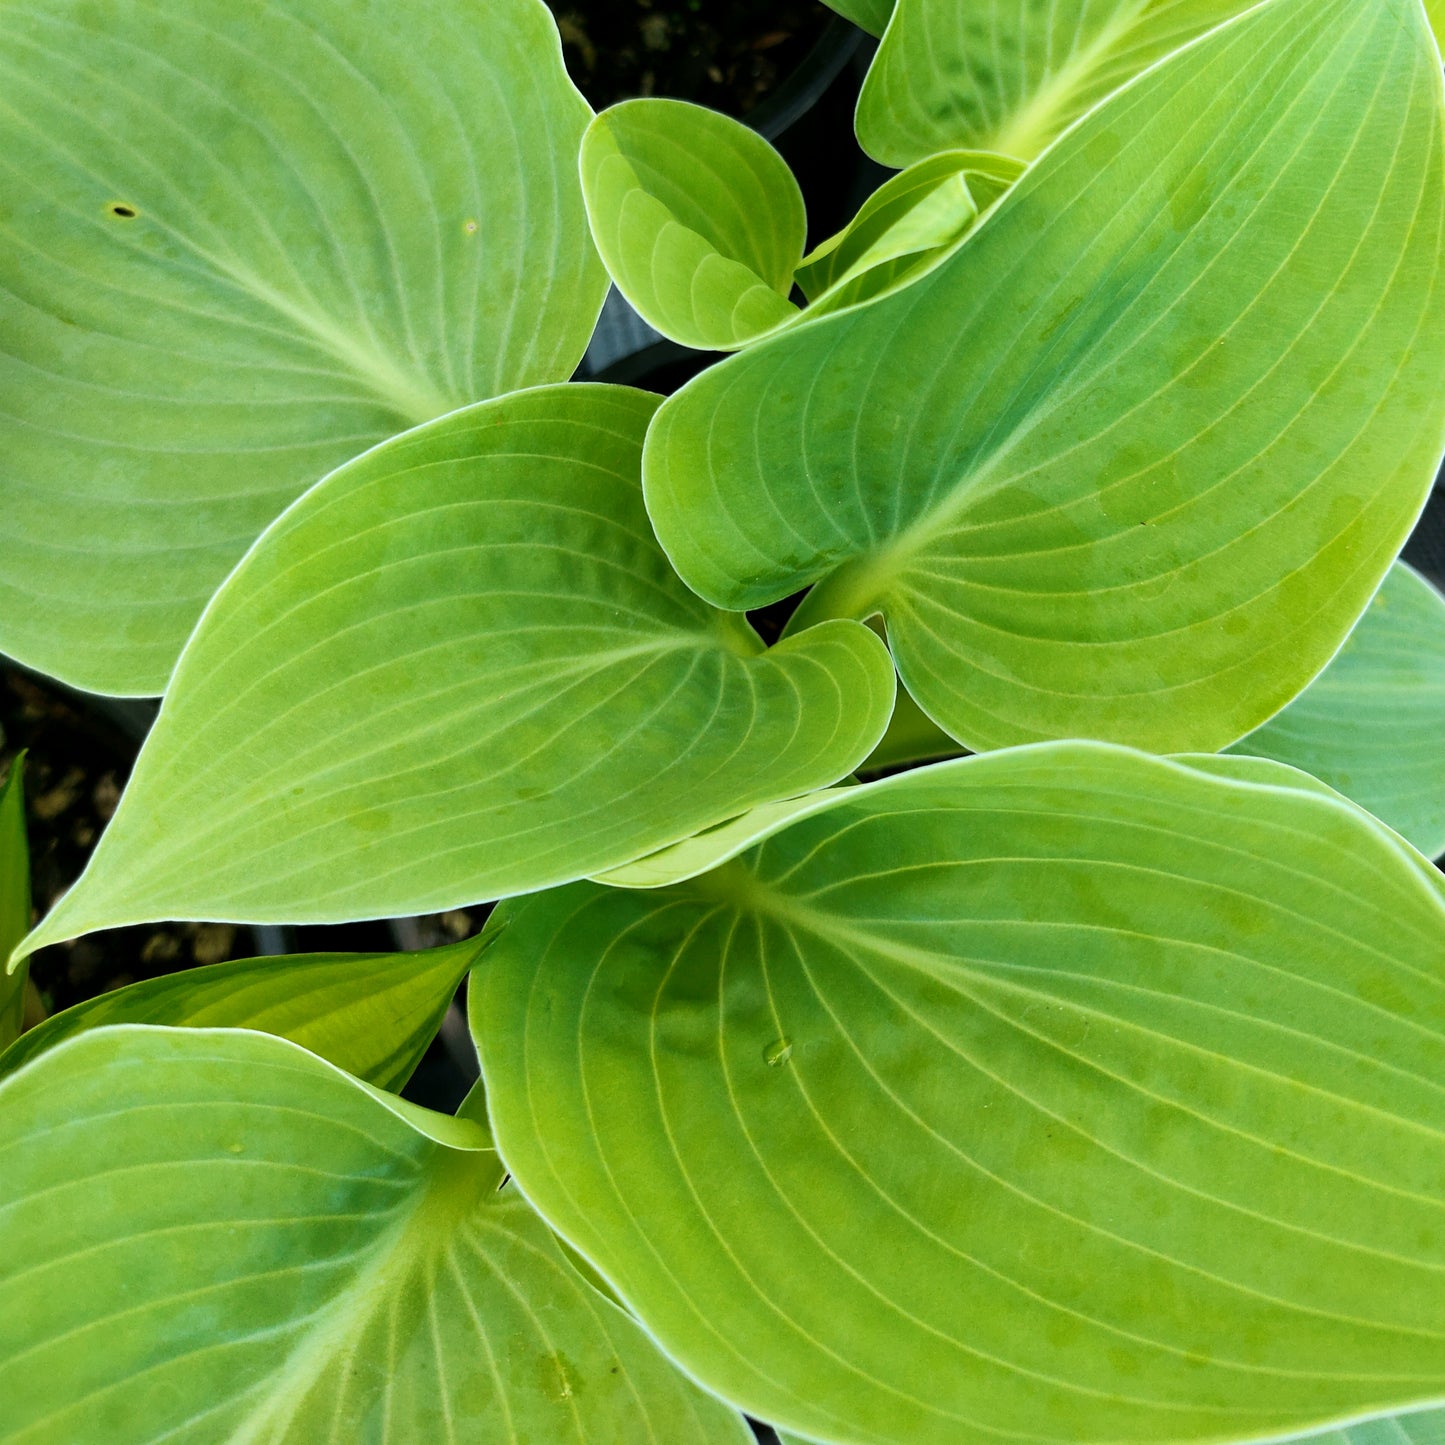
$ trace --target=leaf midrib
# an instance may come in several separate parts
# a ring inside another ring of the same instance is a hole
[[[418,1268],[428,1255],[439,1253],[451,1236],[451,1226],[486,1187],[483,1159],[491,1158],[497,1179],[502,1175],[497,1156],[432,1144],[423,1167],[426,1173],[416,1198],[371,1245],[368,1262],[349,1285],[306,1321],[300,1338],[281,1367],[252,1388],[264,1390],[264,1398],[231,1435],[231,1445],[256,1445],[281,1438],[308,1394],[346,1347],[359,1340],[378,1313],[394,1299],[397,1285]]]

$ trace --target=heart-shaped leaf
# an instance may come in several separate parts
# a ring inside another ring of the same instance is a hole
[[[16,756],[0,789],[0,1051],[19,1036],[22,1024],[28,965],[23,961],[10,973],[5,973],[4,962],[30,929],[32,909],[23,789],[24,754]]]
[[[965,6],[953,0],[900,0],[865,82],[855,118],[859,140],[866,151],[884,164],[901,167],[946,148],[973,147],[1031,160],[1079,115],[1159,59],[1255,4],[1257,0],[1029,0],[973,0]]]
[[[806,222],[802,193],[787,163],[760,134],[729,116],[692,104],[667,99],[638,99],[615,105],[594,118],[581,143],[581,175],[588,216],[597,248],[620,291],[650,325],[681,344],[702,349],[733,349],[798,314],[788,297],[804,246]]]
[[[8,1445],[249,1442],[556,1442],[683,1441],[745,1445],[742,1419],[683,1379],[628,1317],[581,1280],[515,1188],[497,1189],[504,1176],[479,1125],[415,1108],[365,1087],[295,1045],[258,1033],[117,1026],[87,1033],[53,1049],[0,1084],[0,1210],[7,1245],[0,1255],[0,1436]]]
[[[0,452],[7,534],[0,552],[0,650],[84,688],[117,693],[159,693],[204,603],[261,530],[310,483],[378,440],[471,401],[570,375],[586,344],[607,284],[587,234],[575,152],[591,112],[565,76],[556,28],[540,0],[409,0],[402,6],[327,0],[14,0],[0,32]]]
[[[384,1089],[397,1090],[409,1079],[434,1036],[465,972],[474,965],[483,945],[477,938],[447,946],[401,954],[315,954],[235,960],[146,980],[93,997],[55,1015],[29,1031],[0,1056],[0,1074],[12,1072],[41,1052],[79,1033],[112,1024],[245,1028],[285,1037],[361,1079]]]
[[[854,789],[707,876],[653,893],[579,885],[502,907],[504,929],[469,991],[497,1145],[530,1200],[602,1272],[674,1358],[726,1399],[811,1439],[916,1445],[996,1438],[1064,1442],[1260,1440],[1445,1397],[1445,891],[1389,831],[1315,783],[1244,782],[1105,744],[1059,742],[946,763]]]
[[[883,615],[902,680],[929,716],[973,751],[1048,737],[1094,736],[1160,750],[1217,750],[1259,726],[1319,673],[1367,604],[1416,518],[1440,457],[1445,369],[1445,173],[1439,57],[1414,0],[1271,0],[1155,68],[1094,111],[1040,160],[938,269],[893,295],[765,341],[698,376],[660,410],[647,442],[647,502],[661,541],[688,584],[721,607],[757,607],[824,578],[798,617]]]
[[[1311,773],[1374,813],[1430,857],[1445,853],[1445,596],[1405,564],[1397,562],[1340,652],[1320,676],[1278,715],[1235,745],[1231,751],[1274,758]]]
[[[658,397],[622,388],[574,384],[533,390],[469,408],[394,440],[335,473],[278,520],[216,597],[185,653],[125,794],[83,877],[32,936],[31,946],[122,922],[173,916],[258,921],[330,921],[430,911],[549,886],[614,867],[765,802],[808,792],[846,776],[879,740],[892,708],[894,675],[886,650],[870,629],[850,621],[818,627],[767,650],[743,618],[716,611],[682,586],[651,533],[638,480],[642,440]]]

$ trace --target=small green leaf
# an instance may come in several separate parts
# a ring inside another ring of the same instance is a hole
[[[4,783],[0,785],[0,1051],[19,1038],[23,1020],[25,987],[28,976],[28,963],[23,960],[10,972],[5,972],[4,962],[30,929],[32,907],[29,872],[29,857],[25,821],[23,778],[24,756],[23,752],[15,757]]]
[[[463,977],[481,952],[481,940],[471,939],[446,947],[401,954],[315,954],[234,960],[139,982],[85,1001],[55,1015],[25,1034],[0,1057],[0,1074],[12,1072],[39,1053],[80,1032],[117,1023],[253,1029],[289,1039],[352,1074],[383,1089],[400,1090],[421,1060]]]
[[[160,693],[204,604],[257,535],[317,478],[385,437],[474,400],[569,376],[587,343],[607,282],[588,236],[575,155],[591,112],[565,75],[556,27],[541,0],[412,0],[394,5],[323,0],[11,0],[0,33],[0,146],[0,484],[5,494],[6,542],[0,553],[0,650],[90,691]]]
[[[502,906],[498,939],[469,994],[498,1147],[530,1200],[601,1272],[668,1351],[702,1382],[754,1414],[811,1439],[928,1445],[984,1440],[1185,1442],[1273,1438],[1445,1399],[1445,894],[1390,831],[1304,775],[1263,759],[1209,759],[1270,777],[1254,782],[1102,744],[1053,743],[963,759],[851,789],[705,877],[650,893],[579,885]]]
[[[882,35],[887,26],[893,7],[894,0],[827,0],[830,8],[872,35]]]
[[[642,440],[658,397],[622,388],[575,384],[531,390],[461,411],[390,442],[330,476],[277,521],[219,593],[186,651],[117,812],[83,876],[32,936],[30,947],[117,923],[172,917],[321,922],[432,911],[549,886],[620,865],[763,803],[809,792],[846,776],[879,741],[893,705],[894,674],[886,649],[867,627],[848,621],[812,629],[767,650],[743,618],[715,611],[680,583],[652,534],[638,481]]]
[[[788,297],[803,250],[806,226],[803,197],[787,163],[762,136],[737,120],[699,106],[674,100],[638,99],[615,105],[594,118],[581,143],[582,186],[594,239],[615,284],[644,319],[675,342],[702,349],[735,349],[799,313]]]
[[[746,1445],[743,1421],[678,1375],[631,1319],[582,1281],[515,1188],[497,1189],[504,1174],[478,1125],[416,1108],[365,1087],[295,1045],[259,1033],[118,1026],[85,1033],[49,1051],[0,1084],[0,1209],[7,1244],[0,1261],[0,1436],[6,1445],[100,1445],[163,1440],[181,1445],[514,1440],[602,1445],[640,1439]]]
[[[948,255],[966,235],[982,209],[1017,180],[1023,168],[1009,158],[973,152],[954,151],[926,159],[884,182],[864,203],[847,227],[812,250],[799,267],[795,279],[817,309],[835,309],[883,294],[908,279],[917,278]]]
[[[1268,0],[1112,95],[1042,157],[938,268],[899,292],[770,338],[702,373],[661,407],[648,438],[644,469],[648,507],[660,540],[689,586],[720,607],[757,608],[816,582],[797,618],[883,616],[901,679],[929,716],[972,751],[1053,737],[1098,737],[1163,751],[1218,750],[1260,726],[1322,670],[1368,603],[1416,518],[1441,456],[1445,363],[1445,181],[1441,65],[1416,0]]]
[[[899,686],[894,709],[888,728],[878,746],[859,768],[861,774],[900,766],[956,756],[962,751],[957,743],[925,714],[905,688]]]
[[[1319,677],[1284,710],[1231,748],[1232,752],[1276,758],[1312,774],[1368,809],[1431,858],[1445,853],[1445,596],[1405,564],[1397,562],[1344,646]]]
[[[946,148],[973,147],[1031,160],[1078,116],[1159,59],[1255,4],[1257,0],[1013,0],[974,0],[963,6],[943,0],[898,0],[895,14],[866,79],[855,120],[862,148],[884,164],[901,167]]]

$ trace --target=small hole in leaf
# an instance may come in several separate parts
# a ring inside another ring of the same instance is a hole
[[[133,207],[127,204],[116,202],[112,202],[107,208],[109,214],[120,219],[135,219],[138,215],[138,211]]]
[[[466,234],[473,235],[477,233],[478,229],[478,224],[476,220],[468,218],[464,223],[463,229]]]

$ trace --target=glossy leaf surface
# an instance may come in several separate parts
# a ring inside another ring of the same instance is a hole
[[[95,996],[45,1020],[0,1056],[0,1073],[10,1073],[41,1052],[78,1033],[115,1023],[251,1029],[289,1039],[368,1083],[393,1091],[405,1084],[426,1051],[466,971],[478,960],[480,939],[471,940],[415,953],[291,955],[235,960],[149,979]]]
[[[741,122],[703,107],[674,100],[640,98],[613,106],[594,119],[582,140],[581,163],[583,190],[595,242],[619,290],[651,326],[684,345],[708,350],[736,348],[798,314],[788,295],[804,246],[806,222],[802,195],[788,165],[766,139]]]
[[[699,375],[661,408],[648,440],[644,474],[650,515],[683,579],[720,607],[758,607],[822,579],[798,619],[883,613],[901,678],[928,715],[973,751],[1053,736],[1096,736],[1162,751],[1219,749],[1274,714],[1326,664],[1368,602],[1416,517],[1440,459],[1445,368],[1440,61],[1418,5],[1401,0],[1271,0],[1152,70],[1097,109],[1035,165],[943,265],[898,293],[763,342]]]
[[[0,1437],[8,1445],[125,1445],[129,1442],[324,1442],[513,1441],[520,1445],[690,1441],[744,1445],[742,1420],[683,1380],[630,1319],[580,1279],[541,1222],[503,1177],[481,1127],[374,1093],[300,1048],[260,1033],[121,1027],[92,1031],[59,1046],[0,1084],[0,1211],[7,1245],[0,1266]]]
[[[864,149],[885,164],[901,167],[946,148],[969,146],[1031,160],[1078,116],[1156,61],[1223,22],[1249,9],[1254,0],[989,0],[901,0],[865,82],[857,112],[857,132]]]
[[[85,875],[42,924],[40,942],[140,918],[189,917],[277,921],[332,921],[432,911],[556,884],[622,864],[764,802],[807,792],[845,777],[881,737],[893,704],[894,673],[885,648],[864,625],[838,621],[766,649],[743,618],[714,611],[679,582],[651,533],[638,480],[643,435],[658,398],[628,389],[575,384],[521,393],[457,413],[391,442],[336,473],[278,521],[221,591],[188,648],[120,806]]]
[[[1272,1438],[1445,1397],[1445,1195],[1445,894],[1424,863],[1360,810],[1275,762],[1220,759],[1270,776],[1252,783],[1101,744],[1063,742],[962,759],[855,789],[702,879],[650,893],[577,886],[502,907],[502,933],[469,994],[498,1147],[530,1199],[604,1274],[674,1358],[750,1412],[812,1439],[918,1445],[980,1439],[1143,1442]]]
[[[1311,773],[1370,810],[1431,858],[1445,853],[1445,597],[1406,564],[1397,562],[1340,652],[1320,676],[1278,715],[1235,745],[1231,751],[1275,758]]]
[[[15,0],[0,36],[0,472],[7,528],[0,554],[0,650],[92,691],[158,694],[205,602],[257,535],[308,485],[376,441],[473,400],[569,376],[586,345],[607,283],[589,239],[575,163],[590,111],[564,74],[556,28],[540,0],[412,0],[400,7],[333,0],[167,0]]]
[[[22,1026],[28,965],[23,961],[10,973],[5,973],[4,962],[30,929],[32,908],[29,872],[29,857],[25,823],[23,775],[24,757],[22,753],[12,763],[4,783],[0,785],[0,1051],[18,1037]]]

